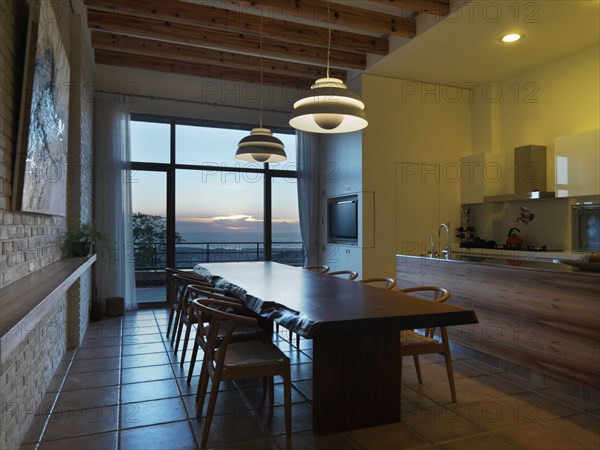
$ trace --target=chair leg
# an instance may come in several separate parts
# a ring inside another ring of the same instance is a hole
[[[174,316],[174,311],[171,307],[169,315],[168,326],[166,334],[167,339],[168,337],[171,329]]]
[[[287,439],[291,437],[292,420],[291,415],[292,415],[291,408],[292,403],[291,398],[291,380],[290,367],[289,362],[285,367],[283,375],[284,395],[285,426]]]
[[[197,416],[198,420],[200,420],[202,414],[203,406],[205,400],[208,384],[209,378],[205,360],[203,360],[201,368],[201,372],[197,392],[195,402],[196,402]]]
[[[400,378],[399,382],[401,385],[402,381],[403,363],[403,357],[401,352],[400,359]]]
[[[188,373],[187,382],[188,385],[191,384],[191,380],[193,376],[193,372],[195,365],[195,364],[197,357],[199,345],[196,341],[194,344],[193,351],[191,357],[190,365]]]
[[[419,384],[422,384],[422,377],[421,373],[420,364],[419,360],[418,355],[413,355],[413,358],[417,375],[418,380]]]
[[[300,350],[300,335],[298,334],[296,334],[296,342],[297,350]]]
[[[186,330],[182,351],[182,355],[180,363],[180,367],[183,368],[184,363],[187,349],[190,335],[192,326],[192,323],[188,323],[190,324],[186,324]]]
[[[174,351],[175,356],[177,353],[180,341],[184,323],[183,318],[181,318],[177,329],[177,333]]]
[[[271,377],[267,377],[268,390],[269,404],[270,409],[273,410],[274,406],[274,378],[272,375]]]
[[[220,381],[218,375],[212,378],[213,384],[211,388],[211,391],[207,408],[207,412],[204,425],[201,444],[201,448],[206,448],[206,445],[214,412],[215,407],[218,393],[218,389]]]
[[[444,326],[441,329],[442,341],[444,345],[445,349],[444,355],[448,377],[451,393],[452,399],[454,403],[457,403],[457,399],[454,379],[452,362],[447,332]]]
[[[171,338],[171,345],[173,345],[175,340],[176,332],[176,331],[179,326],[180,322],[181,311],[182,310],[178,309],[175,316],[175,320],[173,326],[173,332]]]

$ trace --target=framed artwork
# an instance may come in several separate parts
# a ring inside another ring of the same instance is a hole
[[[64,216],[66,212],[66,199],[68,138],[69,98],[70,67],[51,4],[46,5],[30,15],[27,39],[25,67],[24,71],[14,176],[12,202],[13,209],[28,212]]]

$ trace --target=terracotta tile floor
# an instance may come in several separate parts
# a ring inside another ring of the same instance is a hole
[[[312,434],[311,340],[302,340],[299,350],[278,336],[276,343],[292,359],[293,403],[293,435],[290,443],[285,442],[281,385],[276,386],[275,410],[271,414],[263,394],[261,381],[252,380],[222,385],[208,443],[209,448],[252,450],[257,449],[414,449],[600,449],[600,406],[569,397],[546,386],[539,386],[460,354],[453,354],[459,404],[452,404],[444,366],[437,356],[421,358],[425,384],[418,384],[411,358],[405,358],[402,391],[402,422],[340,434],[318,437]],[[198,381],[199,364],[190,387],[186,383],[191,347],[187,352],[184,367],[180,369],[179,360],[165,336],[168,316],[166,310],[142,310],[120,317],[91,324],[81,347],[67,352],[58,372],[54,377],[22,445],[22,449],[192,449],[198,446],[201,427],[196,418],[194,397]]]

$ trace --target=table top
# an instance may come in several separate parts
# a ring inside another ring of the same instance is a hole
[[[264,317],[271,319],[306,338],[333,335],[361,333],[477,323],[475,313],[471,310],[415,298],[400,292],[344,279],[339,277],[323,275],[300,268],[272,262],[242,262],[238,263],[209,263],[196,266],[193,271],[212,280],[245,301],[247,307]]]

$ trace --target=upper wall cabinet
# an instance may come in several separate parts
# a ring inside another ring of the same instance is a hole
[[[330,196],[341,195],[351,193],[358,193],[362,187],[362,132],[354,132],[356,133],[334,134],[321,136],[324,159],[322,157],[322,173],[323,175],[322,184],[325,196]]]
[[[498,195],[507,194],[509,189],[508,177],[513,174],[508,174],[506,160],[507,154],[501,153],[487,152],[461,158],[461,204],[474,204],[484,202],[484,197]]]
[[[567,136],[555,138],[555,167],[556,197],[574,197],[600,194],[600,129]]]

